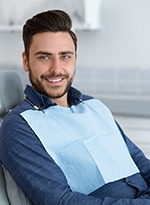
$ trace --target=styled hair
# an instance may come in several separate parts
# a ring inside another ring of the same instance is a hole
[[[69,33],[74,43],[75,47],[75,52],[77,49],[77,38],[74,32],[71,30],[72,26],[72,21],[69,15],[65,12],[61,10],[50,10],[43,12],[39,13],[32,17],[33,18],[28,19],[23,27],[23,39],[25,50],[27,57],[29,57],[29,49],[32,42],[33,35],[38,34],[36,33],[49,32],[47,31],[54,32],[58,32],[60,31]]]

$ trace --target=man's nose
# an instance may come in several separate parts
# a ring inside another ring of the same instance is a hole
[[[52,71],[58,73],[60,72],[61,68],[61,66],[60,59],[56,58],[54,58],[51,63],[50,67],[50,71]]]

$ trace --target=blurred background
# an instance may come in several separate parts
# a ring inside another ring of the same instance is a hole
[[[73,29],[77,35],[78,39],[78,49],[76,70],[76,74],[74,82],[74,86],[78,88],[83,92],[98,98],[106,104],[111,110],[114,116],[124,129],[127,135],[141,147],[148,157],[150,157],[150,11],[150,0],[60,0],[0,0],[0,70],[11,69],[15,70],[20,74],[24,87],[28,80],[27,74],[23,71],[21,55],[23,50],[22,35],[22,27],[26,20],[31,17],[36,13],[44,10],[53,9],[62,9],[68,12],[71,16],[73,20]]]

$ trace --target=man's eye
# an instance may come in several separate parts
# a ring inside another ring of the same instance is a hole
[[[39,56],[39,59],[45,60],[49,60],[49,57],[47,56]]]
[[[71,57],[69,55],[65,55],[60,58],[64,59],[69,59]]]

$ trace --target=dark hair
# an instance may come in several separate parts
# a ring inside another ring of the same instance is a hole
[[[49,32],[60,32],[58,31],[68,32],[72,38],[73,41],[75,46],[75,50],[77,50],[77,38],[74,32],[71,30],[72,26],[72,21],[69,15],[65,12],[61,10],[47,10],[49,11],[42,12],[37,14],[30,19],[28,19],[23,27],[23,38],[26,55],[29,56],[29,49],[32,42],[32,38],[34,34],[51,31]]]

